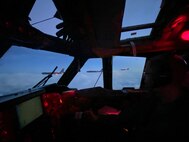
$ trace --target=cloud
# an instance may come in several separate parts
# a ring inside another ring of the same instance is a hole
[[[39,82],[43,77],[42,75],[30,73],[12,73],[14,74],[8,73],[1,73],[0,76],[0,95],[5,95],[11,93],[13,93],[29,89],[31,88]]]
[[[134,71],[136,72],[131,71],[133,72],[128,71],[124,72],[125,71],[120,71],[116,70],[118,71],[114,71],[113,78],[113,88],[116,89],[122,89],[124,87],[132,87],[136,88],[136,89],[140,87],[141,77],[141,72],[138,72]]]

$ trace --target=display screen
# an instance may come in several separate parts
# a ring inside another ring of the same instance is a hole
[[[43,114],[43,110],[40,96],[36,97],[35,97],[31,99],[21,103],[16,106],[17,113],[18,117],[19,125],[21,129],[32,122],[36,119]]]

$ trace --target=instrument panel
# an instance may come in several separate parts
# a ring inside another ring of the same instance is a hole
[[[46,92],[46,88],[40,88],[38,89],[34,89],[28,90],[5,96],[0,97],[0,141],[5,142],[17,141],[24,142],[28,141],[28,140],[32,142],[35,141],[52,141],[52,137],[50,120],[45,113],[43,106],[42,95]]]

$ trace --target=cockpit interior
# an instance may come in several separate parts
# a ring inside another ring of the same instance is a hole
[[[74,142],[78,141],[89,142],[113,142],[159,141],[168,140],[189,141],[189,96],[189,17],[189,1],[185,0],[49,0],[41,2],[43,0],[1,0],[0,5],[0,116],[0,142]],[[49,18],[41,15],[53,12]],[[34,21],[35,16],[42,19]],[[46,3],[51,3],[51,7]],[[38,5],[38,10],[34,10]]]

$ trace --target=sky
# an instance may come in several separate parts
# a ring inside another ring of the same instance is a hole
[[[52,71],[57,65],[58,67],[57,71],[60,71],[63,67],[66,69],[73,59],[73,57],[66,55],[44,51],[30,49],[21,47],[13,46],[4,55],[0,60],[0,96],[5,94],[23,90],[23,88],[30,88],[33,86],[45,77],[41,72],[45,72]],[[126,0],[126,9],[125,14],[123,18],[123,27],[154,22],[156,18],[158,12],[160,8],[161,0]],[[52,1],[52,0],[36,0],[35,4],[29,16],[31,19],[30,23],[36,28],[40,30],[45,33],[55,36],[56,32],[57,32],[56,25],[62,21],[56,18],[52,18],[56,11],[56,9]],[[95,70],[100,70],[102,67],[99,60],[91,60],[86,63],[87,67],[84,67],[74,81],[69,85],[74,88],[76,87],[81,88],[88,84],[91,87],[93,87],[99,75],[98,73],[90,74],[91,80],[88,76],[85,71],[89,68]],[[131,36],[131,32],[127,32],[121,34],[121,39],[129,38],[139,36],[144,36],[150,33],[151,29],[142,30],[134,31],[132,32],[137,32],[137,34]],[[116,84],[124,84],[124,78],[117,73],[115,73],[120,82]],[[61,76],[53,76],[48,83],[52,83],[57,81]],[[131,67],[133,66],[126,63],[122,66],[129,66],[130,68],[129,72],[133,71],[131,69],[135,68],[135,71],[138,71],[136,67]],[[131,61],[139,64],[144,64],[143,58],[141,62],[134,60]],[[52,19],[36,24],[34,23],[44,20],[50,18]],[[100,80],[98,85],[102,84],[102,77]],[[132,76],[136,76],[136,73],[132,75]],[[133,84],[134,81],[129,84]]]

